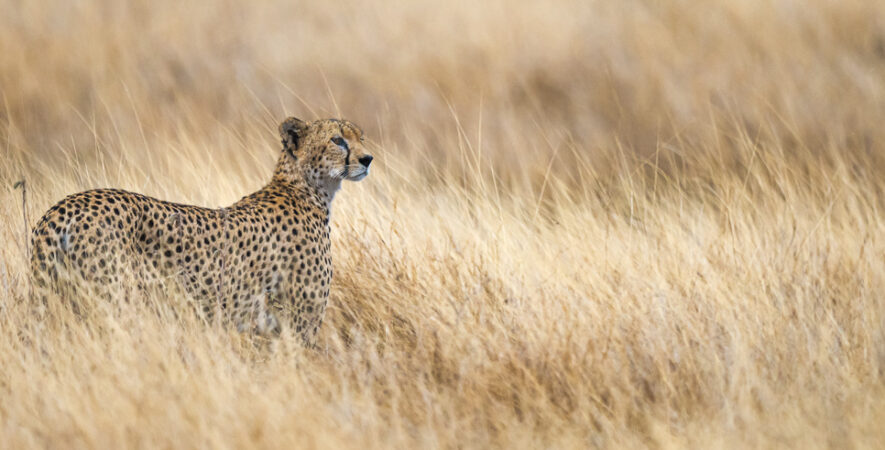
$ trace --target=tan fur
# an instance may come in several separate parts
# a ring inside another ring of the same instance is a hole
[[[239,327],[264,334],[277,334],[282,326],[292,326],[308,345],[313,345],[325,311],[332,278],[329,219],[332,200],[343,179],[359,180],[366,176],[371,158],[363,149],[361,129],[348,121],[329,119],[309,123],[291,117],[279,125],[283,149],[269,184],[226,208],[212,209],[166,202],[135,193],[111,189],[92,190],[71,195],[51,208],[32,231],[32,275],[36,287],[80,295],[112,297],[134,285],[141,290],[155,283],[173,280],[210,315],[219,309]]]

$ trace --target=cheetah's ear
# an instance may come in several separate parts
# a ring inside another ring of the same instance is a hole
[[[308,129],[308,123],[297,118],[293,117],[287,117],[279,126],[279,131],[284,149],[294,153],[298,148]]]

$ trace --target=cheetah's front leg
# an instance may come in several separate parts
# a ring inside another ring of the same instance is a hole
[[[305,286],[301,286],[294,283],[286,283],[280,293],[278,302],[271,300],[270,308],[273,312],[279,310],[279,315],[287,325],[292,328],[296,335],[300,337],[305,348],[316,348],[316,340],[319,328],[323,320],[326,303],[326,299],[311,298]]]

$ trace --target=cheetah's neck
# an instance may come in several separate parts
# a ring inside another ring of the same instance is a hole
[[[319,180],[318,184],[317,193],[320,199],[325,205],[327,212],[331,213],[331,204],[335,195],[340,188],[342,183],[342,179],[329,179],[324,182]]]
[[[248,196],[233,206],[238,206],[241,202],[253,199],[257,200],[268,196],[272,197],[281,196],[291,199],[298,203],[311,205],[321,212],[327,223],[331,212],[331,203],[338,188],[340,188],[340,181],[334,186],[326,186],[316,187],[302,180],[285,180],[274,178],[264,187],[253,194]]]

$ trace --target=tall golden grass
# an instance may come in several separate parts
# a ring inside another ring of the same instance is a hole
[[[885,2],[863,0],[619,1],[283,2],[84,1],[66,2],[1,0],[0,11],[0,148],[0,447],[104,448],[127,447],[367,447],[884,447],[885,443],[885,58]],[[28,226],[64,195],[89,188],[118,187],[180,202],[217,207],[229,204],[266,183],[278,152],[275,124],[289,113],[308,119],[341,115],[363,125],[377,158],[369,179],[345,185],[332,208],[335,279],[318,352],[304,351],[290,335],[266,344],[225,327],[204,324],[159,294],[138,302],[99,305],[85,320],[59,308],[41,321],[30,313],[21,191],[12,184],[26,179]]]

